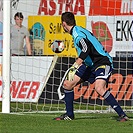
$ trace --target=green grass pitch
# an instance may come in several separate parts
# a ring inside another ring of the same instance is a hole
[[[56,121],[52,119],[57,116],[61,114],[56,114],[50,113],[52,114],[40,113],[34,113],[24,114],[20,113],[14,114],[4,114],[0,113],[0,133],[133,133],[133,113],[128,113],[128,115],[131,119],[130,121],[124,122],[120,122],[116,121],[117,117],[117,114],[113,113],[106,114],[94,113],[81,114],[77,113],[75,115],[75,119],[72,121]]]

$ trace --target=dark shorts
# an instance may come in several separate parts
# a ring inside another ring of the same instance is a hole
[[[100,66],[95,69],[89,68],[91,67],[86,67],[85,65],[81,65],[77,71],[76,70],[76,75],[80,77],[83,81],[87,81],[91,83],[91,84],[95,82],[95,80],[99,79],[103,79],[104,80],[108,83],[109,78],[112,72],[112,67],[108,65],[104,65]]]

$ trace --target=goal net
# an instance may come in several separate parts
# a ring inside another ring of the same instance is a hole
[[[133,16],[132,7],[132,1],[122,0],[60,0],[11,0],[11,23],[15,25],[14,16],[15,12],[22,12],[24,16],[23,25],[28,29],[30,36],[30,42],[32,49],[32,56],[27,56],[27,52],[25,48],[26,42],[24,43],[25,55],[23,56],[11,56],[10,69],[10,75],[11,79],[10,84],[10,112],[61,112],[65,111],[64,95],[63,88],[58,89],[63,76],[66,71],[74,62],[77,56],[73,43],[72,37],[64,32],[61,26],[60,16],[62,12],[67,11],[73,11],[76,17],[77,25],[84,27],[91,31],[95,35],[112,57],[114,65],[114,70],[110,78],[108,88],[125,111],[133,111],[133,65],[132,61],[133,53],[133,28],[132,14]],[[113,111],[104,100],[104,99],[97,94],[94,88],[94,84],[90,84],[86,82],[79,85],[74,88],[74,108],[75,112],[108,112]],[[54,40],[61,40],[65,43],[65,48],[63,52],[57,54],[52,51],[50,46]],[[2,38],[3,36],[2,27],[2,16],[0,20],[0,50],[2,56]],[[1,75],[0,90],[0,99],[2,102],[2,77]],[[0,72],[2,72],[2,57],[1,55],[0,60]],[[3,11],[1,1],[0,9],[1,15]]]

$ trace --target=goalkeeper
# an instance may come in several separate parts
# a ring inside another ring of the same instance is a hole
[[[81,82],[87,81],[91,83],[95,83],[95,89],[107,102],[117,113],[119,117],[118,120],[121,121],[126,121],[129,119],[118,103],[110,92],[111,91],[106,90],[108,83],[109,78],[112,72],[113,65],[111,56],[105,51],[103,46],[102,45],[91,32],[83,28],[76,25],[74,14],[70,12],[64,12],[61,17],[62,25],[64,31],[72,35],[72,36],[74,40],[74,44],[77,51],[78,57],[76,61],[72,66],[63,85],[64,86],[65,98],[64,97],[66,109],[66,113],[58,117],[54,118],[56,120],[73,120],[74,118],[74,112],[73,108],[74,94],[73,88],[78,84],[83,83]]]

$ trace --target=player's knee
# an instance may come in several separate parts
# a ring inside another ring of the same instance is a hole
[[[72,90],[72,86],[69,84],[64,83],[63,85],[64,89],[68,90]]]
[[[98,93],[102,90],[101,89],[100,87],[95,87],[95,89]]]
[[[74,83],[71,81],[66,80],[65,82],[64,80],[63,87],[67,90],[72,90],[74,86]]]
[[[102,97],[105,92],[106,91],[104,87],[97,86],[96,88],[95,86],[95,89],[99,95],[100,94]]]
[[[101,79],[97,79],[95,83],[95,89],[97,92],[98,93],[102,96],[105,92],[106,90],[106,81]]]

